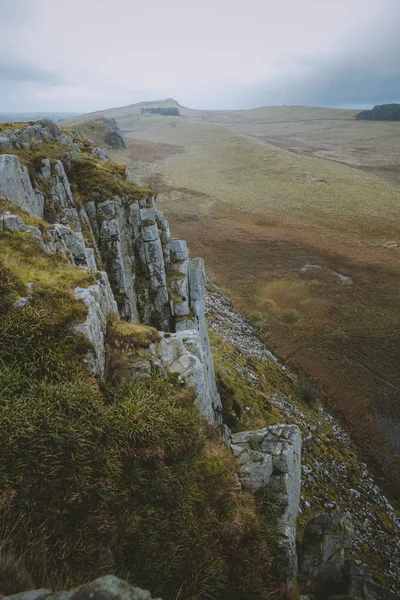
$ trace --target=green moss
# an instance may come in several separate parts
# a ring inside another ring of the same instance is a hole
[[[22,129],[28,126],[32,126],[41,122],[36,120],[37,121],[17,122],[6,122],[0,123],[0,128],[4,131],[12,131],[18,129]]]
[[[77,191],[84,202],[91,201],[96,197],[97,200],[109,199],[116,195],[127,198],[128,200],[133,201],[142,198],[151,192],[147,189],[137,185],[133,182],[125,180],[125,165],[109,162],[102,162],[93,156],[79,156],[70,158],[72,167],[69,173],[69,179],[73,189]]]
[[[130,346],[147,348],[150,344],[161,340],[160,335],[156,329],[147,325],[139,323],[131,323],[123,320],[119,320],[111,323],[109,327],[109,336],[113,341],[124,345],[126,344]]]
[[[219,390],[223,407],[223,415],[224,419],[234,432],[260,428],[281,422],[282,416],[276,406],[268,401],[268,395],[278,391],[283,391],[290,394],[294,393],[295,388],[275,363],[260,363],[249,361],[227,341],[213,331],[210,331],[210,339]],[[259,379],[256,385],[250,383],[248,378],[245,374],[249,366]]]
[[[283,311],[282,310],[281,319],[285,324],[292,324],[296,323],[299,319],[300,316],[298,311],[294,309],[287,309]]]
[[[151,226],[155,224],[155,221],[152,219],[143,219],[145,220],[141,221],[141,225],[142,227],[146,227]]]
[[[85,319],[86,311],[85,307],[75,299],[74,289],[78,286],[86,287],[96,282],[93,274],[72,265],[56,254],[45,252],[40,245],[39,241],[30,234],[20,233],[0,233],[0,255],[3,261],[3,267],[7,269],[19,283],[18,288],[22,295],[26,294],[28,282],[33,283],[33,303],[38,309],[47,311],[47,318],[57,323],[78,322]]]
[[[185,273],[181,273],[177,271],[172,270],[168,272],[166,278],[167,278],[167,282],[170,282],[178,280],[182,280],[188,277],[187,276]]]

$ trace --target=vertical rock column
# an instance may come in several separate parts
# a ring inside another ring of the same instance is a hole
[[[297,425],[275,425],[260,430],[236,433],[232,437],[232,451],[237,456],[240,467],[239,477],[243,488],[253,493],[262,488],[267,488],[272,502],[279,507],[278,530],[279,534],[278,547],[280,555],[281,569],[286,578],[286,583],[290,588],[297,575],[298,567],[296,541],[296,525],[299,508],[301,485],[301,435]]]
[[[104,267],[109,275],[111,285],[119,306],[121,317],[135,322],[139,320],[137,301],[135,290],[135,264],[131,235],[125,214],[123,199],[116,197],[112,200],[107,200],[96,205],[96,216],[99,240],[99,247]],[[88,212],[90,218],[90,208]]]
[[[49,159],[43,159],[41,173],[43,178],[49,181],[51,185],[51,198],[46,198],[44,207],[45,217],[52,222],[56,222],[69,226],[75,231],[81,231],[80,219],[75,201],[72,194],[68,178],[63,165],[58,159],[52,166]]]
[[[150,323],[160,329],[166,331],[170,331],[170,323],[171,311],[170,309],[163,249],[161,242],[159,230],[156,221],[156,211],[153,199],[148,199],[145,205],[143,200],[139,201],[140,211],[140,232],[143,248],[144,246],[144,256],[146,275],[148,279],[150,308]]]
[[[179,319],[190,315],[188,276],[188,267],[189,263],[187,246],[186,241],[174,239],[170,243],[170,258],[171,262],[168,277],[168,289],[170,296],[172,314]]]

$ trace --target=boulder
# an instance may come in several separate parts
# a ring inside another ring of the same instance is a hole
[[[98,158],[103,161],[106,161],[107,159],[107,155],[106,150],[105,150],[101,148],[96,148],[92,150],[92,154],[96,156]]]
[[[41,244],[44,245],[42,236],[41,232],[37,227],[33,226],[25,225],[19,216],[8,213],[0,216],[0,231],[18,232],[29,233],[35,237],[40,240]]]
[[[6,596],[7,600],[107,600],[152,600],[151,594],[146,590],[134,587],[112,575],[109,575],[95,580],[95,581],[74,588],[69,591],[52,592],[51,590],[37,590]]]
[[[299,550],[299,563],[300,573],[315,581],[323,579],[341,579],[341,571],[344,565],[344,549],[350,544],[353,534],[353,529],[350,515],[346,513],[337,512],[333,514],[324,513],[312,518],[306,527],[302,541]]]

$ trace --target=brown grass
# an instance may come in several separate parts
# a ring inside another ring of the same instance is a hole
[[[399,421],[400,379],[398,369],[398,342],[400,330],[400,316],[397,308],[400,300],[397,285],[400,268],[384,264],[384,256],[374,250],[362,257],[356,251],[350,260],[343,247],[340,254],[317,247],[318,241],[296,239],[295,232],[283,231],[276,227],[265,228],[225,219],[200,222],[174,223],[174,233],[188,239],[192,254],[204,256],[211,275],[233,299],[239,309],[248,314],[257,311],[265,314],[261,327],[262,335],[269,346],[285,360],[311,376],[322,388],[334,406],[351,425],[354,432],[374,461],[383,462],[390,454],[391,448],[387,438],[384,442],[378,421],[390,431],[390,422]],[[297,310],[300,316],[297,322],[285,323],[285,311]],[[300,270],[305,264],[319,264],[325,268],[310,270],[302,274]],[[352,277],[353,284],[344,283],[330,270]]]

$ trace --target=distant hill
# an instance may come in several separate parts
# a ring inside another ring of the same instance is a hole
[[[356,115],[356,119],[363,120],[375,120],[396,121],[400,121],[400,104],[392,103],[394,104],[389,104],[377,105],[372,108],[374,109],[363,111]]]

